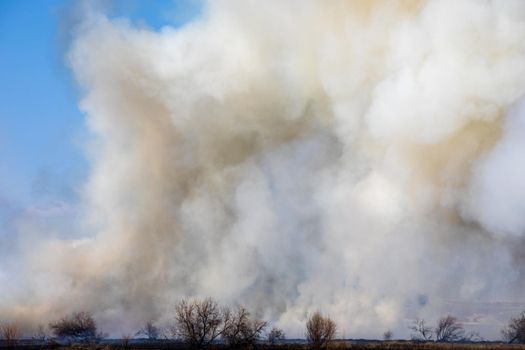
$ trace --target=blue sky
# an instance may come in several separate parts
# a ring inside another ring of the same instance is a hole
[[[68,46],[68,14],[74,4],[66,0],[0,0],[0,223],[13,208],[25,208],[38,202],[57,201],[75,202],[76,191],[88,175],[89,168],[82,150],[82,145],[87,136],[82,113],[77,108],[78,96],[74,81],[65,63],[64,57]],[[156,30],[165,25],[179,26],[199,14],[200,5],[197,0],[174,1],[170,0],[116,0],[102,2],[109,17],[125,17],[142,26],[146,25]]]

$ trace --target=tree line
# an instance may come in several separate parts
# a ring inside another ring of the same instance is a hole
[[[281,329],[274,327],[269,330],[269,322],[254,317],[243,305],[235,308],[222,307],[210,297],[203,299],[183,299],[175,307],[174,323],[167,328],[161,329],[150,320],[134,334],[125,334],[121,337],[124,346],[133,338],[145,338],[153,341],[163,339],[181,342],[193,349],[204,349],[215,343],[219,343],[233,349],[253,347],[263,340],[273,345],[285,339],[285,334]],[[55,338],[47,336],[42,325],[32,339],[43,341],[58,340],[70,342],[96,342],[107,336],[98,330],[93,316],[87,311],[75,312],[49,324],[49,328]],[[424,319],[416,319],[410,327],[412,341],[458,342],[483,340],[475,333],[467,334],[458,319],[449,315],[439,319],[434,327],[428,326]],[[315,312],[307,320],[305,327],[305,338],[312,349],[324,349],[335,338],[337,327],[335,321],[319,312]],[[509,343],[525,343],[525,312],[510,320],[508,324],[502,331],[503,338]],[[21,335],[20,329],[15,324],[0,324],[0,338],[6,346],[14,346]],[[393,336],[392,331],[385,331],[384,340],[391,340]]]
[[[436,327],[428,326],[424,319],[416,319],[409,328],[412,332],[411,339],[415,341],[430,341],[450,343],[453,342],[466,342],[479,341],[483,340],[480,335],[474,332],[467,334],[459,320],[455,317],[448,315],[437,320]],[[503,340],[510,344],[516,343],[519,344],[525,344],[525,311],[515,317],[512,317],[507,325],[501,331]]]
[[[258,343],[262,341],[274,344],[285,339],[285,333],[280,329],[276,327],[269,329],[269,323],[255,317],[243,305],[235,308],[221,307],[217,302],[210,298],[204,299],[183,299],[175,306],[175,320],[174,324],[164,329],[157,327],[152,321],[148,321],[145,325],[134,334],[125,334],[121,336],[123,345],[128,345],[130,340],[134,338],[145,338],[153,341],[162,339],[176,341],[183,343],[192,349],[204,349],[215,343],[223,344],[230,348],[235,349],[253,347]],[[49,324],[53,337],[49,337],[41,326],[32,339],[45,342],[61,341],[71,343],[95,343],[108,336],[98,330],[96,323],[91,313],[85,311],[75,312]],[[305,335],[314,350],[323,348],[334,338],[336,331],[336,322],[316,311],[307,321]],[[19,328],[13,324],[2,324],[0,328],[0,340],[8,347],[16,345],[21,335]]]

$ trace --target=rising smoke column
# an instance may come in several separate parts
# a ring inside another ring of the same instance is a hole
[[[523,182],[524,112],[519,102],[525,92],[525,3],[521,1],[249,1],[206,2],[202,16],[182,28],[163,27],[158,33],[93,11],[85,16],[70,47],[69,61],[83,91],[81,105],[94,138],[87,147],[93,170],[84,190],[84,239],[42,241],[41,253],[25,259],[31,293],[22,300],[12,297],[1,308],[14,317],[50,317],[79,308],[92,310],[102,326],[117,335],[150,319],[169,322],[176,301],[185,296],[211,296],[226,304],[242,303],[285,329],[290,336],[302,336],[306,315],[318,309],[328,312],[340,325],[341,335],[378,337],[387,327],[406,337],[406,322],[417,315],[430,321],[446,313],[457,313],[468,326],[486,331],[485,336],[498,337],[500,325],[517,309],[494,309],[494,302],[522,302],[525,186]],[[54,288],[38,288],[51,280]],[[31,299],[31,310],[22,305]]]

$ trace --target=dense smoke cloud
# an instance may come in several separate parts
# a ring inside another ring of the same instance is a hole
[[[318,309],[331,315],[340,325],[340,336],[378,336],[388,328],[397,336],[407,336],[406,322],[417,315],[431,321],[446,313],[456,314],[468,326],[498,338],[500,324],[523,306],[523,248],[525,196],[525,108],[520,100],[525,92],[525,1],[238,1],[212,1],[205,4],[202,16],[181,28],[164,27],[159,33],[91,11],[81,20],[67,57],[83,91],[81,105],[94,138],[87,147],[92,173],[83,191],[83,234],[72,239],[42,239],[25,244],[8,274],[19,274],[13,286],[0,290],[0,309],[12,318],[45,320],[75,309],[92,310],[103,327],[117,335],[150,319],[167,322],[173,317],[173,304],[183,296],[211,296],[226,304],[242,303],[285,329],[290,336],[302,336],[306,315]]]

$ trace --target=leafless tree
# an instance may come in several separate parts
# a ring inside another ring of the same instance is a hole
[[[12,323],[6,323],[0,325],[0,339],[2,339],[7,347],[11,347],[15,345],[16,345],[21,334],[18,326]]]
[[[412,330],[411,339],[415,341],[427,341],[431,340],[433,335],[432,330],[432,328],[427,326],[424,319],[421,319],[417,318],[409,329]]]
[[[56,337],[60,337],[83,341],[91,340],[95,340],[102,335],[97,333],[97,329],[96,324],[90,312],[80,311],[64,317],[58,321],[49,324],[49,326]]]
[[[222,334],[224,330],[225,318],[229,318],[229,312],[220,309],[217,303],[210,298],[200,300],[197,299],[189,301],[184,299],[176,306],[176,325],[175,330],[177,335],[183,341],[187,343],[190,347],[199,349],[208,346]]]
[[[449,315],[439,319],[437,325],[435,329],[436,342],[454,342],[464,340],[465,336],[464,330],[462,324],[458,322],[457,318]]]
[[[127,333],[121,335],[121,343],[123,347],[127,347],[128,346],[131,339],[133,339],[133,336],[131,334]]]
[[[390,330],[386,330],[388,331],[385,331],[383,335],[383,339],[386,341],[388,341],[392,340],[393,336],[393,332]]]
[[[136,334],[137,336],[141,336],[146,338],[150,340],[155,340],[159,338],[160,331],[158,327],[154,325],[155,324],[151,321],[147,321],[144,327],[139,330]]]
[[[330,341],[334,338],[336,331],[337,327],[335,323],[330,317],[324,316],[319,312],[315,312],[307,321],[306,328],[306,333],[305,335],[308,342],[313,349],[320,349],[325,348]]]
[[[239,307],[233,312],[228,311],[224,321],[224,329],[222,335],[222,339],[232,348],[246,347],[255,344],[260,338],[262,333],[267,325],[267,322],[251,318],[251,314],[243,307]]]
[[[48,338],[49,338],[43,325],[39,325],[35,332],[33,333],[32,338],[34,340],[36,340],[40,342],[44,342],[48,340]]]
[[[273,327],[268,334],[268,341],[270,344],[274,344],[281,340],[285,339],[285,335],[283,331],[284,330],[278,329],[280,328]]]
[[[508,325],[502,330],[502,334],[505,341],[509,343],[525,343],[525,311],[516,317],[511,318]]]

